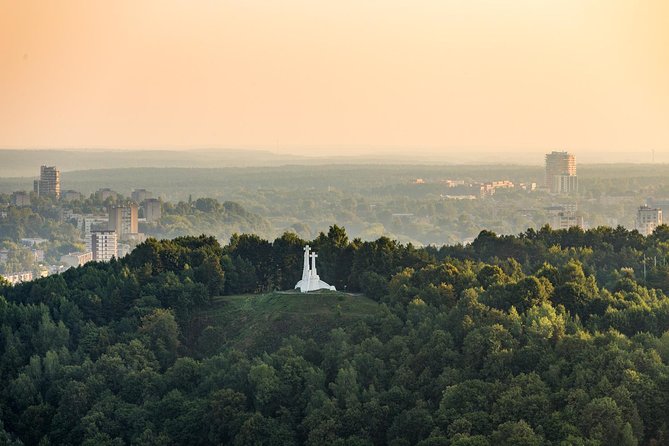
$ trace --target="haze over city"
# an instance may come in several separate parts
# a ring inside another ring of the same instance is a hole
[[[606,161],[650,161],[652,149],[661,162],[669,151],[669,31],[669,3],[663,0],[469,1],[310,2],[293,0],[284,2],[78,1],[41,2],[31,0],[0,3],[0,148],[109,148],[253,148],[288,154],[336,155],[403,154],[462,156],[463,148],[476,153],[503,152],[514,161],[540,164],[546,149],[568,149],[578,154],[582,162]]]

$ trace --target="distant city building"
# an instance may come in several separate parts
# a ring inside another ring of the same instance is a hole
[[[450,188],[450,187],[463,186],[465,185],[465,181],[463,180],[457,180],[445,179],[447,180],[442,180],[441,183],[445,185]]]
[[[545,208],[550,217],[549,224],[553,230],[567,229],[574,227],[584,228],[584,222],[583,217],[576,212],[576,204],[568,204],[561,206],[553,206]]]
[[[61,189],[60,180],[61,182],[60,171],[54,166],[43,166],[40,167],[40,178],[34,182],[34,191],[40,196],[54,196],[58,199],[60,196]]]
[[[108,216],[83,215],[85,216],[78,216],[77,221],[79,229],[85,234],[89,234],[92,230],[102,230],[107,229],[108,221]]]
[[[82,199],[82,194],[77,191],[73,190],[66,190],[61,193],[61,198],[65,201],[70,202],[80,200]]]
[[[152,198],[152,194],[151,192],[146,190],[147,189],[137,189],[132,191],[131,196],[132,200],[139,204],[143,203],[146,199]]]
[[[657,226],[661,225],[663,221],[662,210],[659,208],[652,208],[646,205],[645,205],[638,208],[635,224],[635,228],[643,235],[651,235]]]
[[[21,191],[17,191],[12,194],[12,203],[13,205],[21,207],[26,206],[30,206],[31,204],[30,194],[27,192]]]
[[[108,188],[102,188],[95,192],[95,194],[96,198],[101,201],[105,201],[109,198],[116,198],[118,197],[118,193]]]
[[[551,193],[566,194],[573,193],[578,191],[578,182],[576,174],[576,165],[574,155],[567,152],[560,152],[554,151],[546,155],[545,162],[546,166],[546,175],[545,184]]]
[[[440,198],[444,200],[476,200],[478,197],[475,195],[456,195],[440,194]]]
[[[93,252],[73,252],[66,255],[61,256],[60,261],[61,263],[65,264],[68,268],[81,266],[88,262],[93,260]]]
[[[550,192],[561,194],[568,194],[573,193],[578,191],[578,177],[575,175],[554,175],[553,178],[553,184]]]
[[[526,183],[522,182],[518,184],[518,186],[521,190],[532,191],[536,190],[537,188],[537,184],[534,182]]]
[[[95,231],[91,232],[91,249],[93,260],[98,261],[108,261],[115,257],[118,257],[117,243],[118,241],[116,232],[112,230],[103,230],[101,231]]]
[[[149,198],[144,201],[143,208],[144,212],[144,216],[147,222],[154,222],[160,220],[162,213],[162,202],[158,199],[153,198]]]
[[[500,181],[495,181],[484,183],[480,186],[480,195],[481,197],[494,195],[497,189],[513,189],[515,186],[513,182],[506,180]]]
[[[119,206],[113,206],[109,208],[108,226],[107,229],[116,231],[118,235],[119,239],[123,239],[129,234],[134,234],[138,233],[138,206],[134,202]]]
[[[657,199],[653,198],[649,198],[645,201],[649,207],[662,209],[661,210],[663,211],[663,215],[669,213],[669,199],[663,198]]]
[[[33,280],[33,272],[19,272],[15,273],[1,276],[11,284],[14,285],[21,283]]]
[[[572,227],[577,227],[583,229],[584,224],[583,221],[583,217],[573,212],[566,211],[560,212],[552,216],[550,226],[555,230],[564,229],[568,229]]]

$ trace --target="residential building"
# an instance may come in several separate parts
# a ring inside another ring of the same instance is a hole
[[[102,215],[98,216],[94,215],[83,215],[80,220],[79,217],[77,220],[80,225],[80,229],[85,233],[89,233],[94,230],[101,230],[107,228],[108,220],[108,216],[104,216]]]
[[[576,212],[576,205],[572,204],[568,204],[563,206],[552,206],[545,208],[549,215],[549,224],[553,230],[567,229],[574,227],[584,228],[584,221],[582,216]]]
[[[552,187],[550,188],[551,192],[561,194],[567,194],[579,191],[578,190],[578,177],[575,175],[566,175],[554,175]]]
[[[81,266],[88,262],[93,261],[93,252],[72,252],[68,254],[61,256],[60,261],[61,263],[65,264],[68,268]]]
[[[29,271],[20,272],[6,275],[0,276],[9,282],[10,284],[15,285],[20,283],[29,281],[33,280],[33,273]]]
[[[578,191],[578,183],[576,173],[576,165],[574,155],[567,152],[560,152],[554,151],[546,155],[545,159],[546,169],[546,173],[545,184],[551,193],[566,194],[573,193]]]
[[[499,181],[495,181],[484,183],[480,187],[480,195],[481,197],[494,195],[497,189],[512,189],[515,187],[513,182],[506,180]]]
[[[154,222],[160,220],[162,212],[162,204],[159,199],[151,198],[147,198],[143,204],[144,216],[147,222]]]
[[[40,178],[34,182],[35,192],[40,196],[54,196],[58,199],[60,196],[61,189],[60,180],[61,182],[60,171],[54,166],[43,166],[40,167]]]
[[[129,234],[134,234],[138,233],[138,206],[134,202],[119,206],[113,206],[109,208],[108,226],[107,229],[116,231],[118,235],[119,239],[123,239]]]
[[[656,227],[662,224],[663,218],[661,208],[652,208],[647,205],[643,205],[638,209],[635,224],[635,228],[643,235],[648,235],[652,234]]]
[[[118,257],[117,244],[118,241],[116,232],[112,230],[91,231],[91,249],[93,260],[98,261],[108,261],[115,257]]]
[[[152,194],[151,192],[146,190],[147,189],[136,189],[132,191],[131,196],[132,200],[139,204],[143,203],[146,199],[152,198]]]
[[[560,212],[552,216],[550,225],[552,229],[556,230],[563,229],[568,229],[572,227],[577,227],[583,229],[584,225],[583,218],[582,216],[570,211],[563,211],[565,212]]]
[[[663,215],[669,212],[669,199],[665,198],[658,198],[660,199],[652,198],[647,198],[646,203],[649,207],[661,209],[663,211]]]

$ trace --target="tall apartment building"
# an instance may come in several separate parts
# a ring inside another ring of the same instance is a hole
[[[109,198],[117,198],[118,196],[117,192],[114,191],[108,188],[100,188],[102,189],[98,189],[95,193],[96,198],[100,200],[100,201],[104,201],[108,199]]]
[[[61,189],[60,180],[60,171],[54,166],[43,166],[40,167],[40,178],[34,182],[34,191],[40,196],[46,196],[50,195],[59,198]]]
[[[148,199],[152,197],[152,193],[151,192],[146,190],[147,189],[136,189],[132,191],[131,196],[132,200],[139,204],[143,203],[146,199]]]
[[[561,194],[567,194],[578,191],[578,177],[575,175],[553,175],[553,183],[551,188],[551,192]]]
[[[574,155],[567,152],[560,152],[554,151],[546,155],[545,159],[546,167],[546,177],[545,184],[551,193],[557,193],[561,194],[578,192],[578,180],[576,174],[576,165]]]
[[[122,239],[129,234],[134,234],[138,233],[138,206],[134,202],[119,206],[113,206],[109,208],[108,226],[107,229],[114,231],[118,234],[119,239]]]
[[[652,208],[646,205],[645,205],[638,208],[635,224],[635,228],[643,235],[648,235],[652,234],[656,227],[662,224],[663,221],[662,210],[658,208]]]
[[[111,230],[103,230],[99,231],[91,231],[91,246],[92,256],[94,261],[109,261],[114,257],[118,257],[117,245],[118,243],[116,231]]]
[[[143,206],[144,212],[144,216],[147,222],[152,222],[160,220],[162,211],[161,207],[161,203],[159,199],[150,198],[145,200]]]

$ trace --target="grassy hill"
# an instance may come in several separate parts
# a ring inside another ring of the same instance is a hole
[[[216,298],[212,307],[195,315],[192,320],[187,339],[188,346],[196,352],[204,355],[214,353],[228,346],[255,353],[273,349],[280,345],[283,338],[294,335],[304,338],[313,338],[317,341],[325,338],[332,329],[350,325],[363,318],[379,314],[379,304],[364,296],[332,291],[321,291],[313,293],[305,294],[297,292],[277,292],[255,295],[246,295],[224,296]]]

